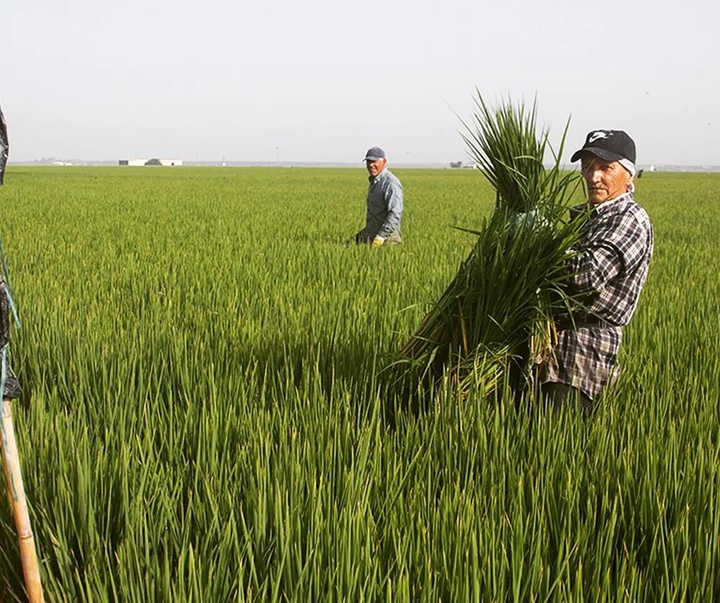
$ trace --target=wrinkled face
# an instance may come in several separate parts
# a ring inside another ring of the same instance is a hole
[[[588,202],[592,205],[597,205],[612,200],[629,191],[633,178],[625,168],[616,161],[607,161],[588,153],[581,158],[581,172],[587,184],[588,194]]]
[[[387,159],[383,158],[374,160],[366,159],[366,167],[370,175],[374,177],[384,170]]]

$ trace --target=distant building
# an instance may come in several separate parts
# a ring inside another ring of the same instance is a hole
[[[119,166],[136,166],[134,167],[143,166],[182,166],[183,162],[181,159],[161,159],[153,158],[147,159],[136,158],[132,159],[119,159]]]

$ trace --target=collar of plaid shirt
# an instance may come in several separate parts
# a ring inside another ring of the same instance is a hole
[[[601,214],[607,211],[617,203],[628,200],[633,200],[634,198],[633,191],[629,191],[613,199],[609,200],[597,205],[593,208],[596,213]]]

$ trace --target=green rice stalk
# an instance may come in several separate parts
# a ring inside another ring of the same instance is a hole
[[[547,128],[537,133],[535,103],[530,109],[508,102],[493,111],[478,93],[472,127],[464,123],[469,133],[463,136],[476,165],[496,190],[496,208],[477,231],[466,230],[478,238],[474,247],[451,283],[411,337],[400,350],[400,358],[394,367],[400,369],[399,381],[418,382],[421,389],[438,378],[449,367],[456,373],[458,383],[464,383],[468,374],[476,372],[477,358],[498,363],[511,372],[511,382],[522,388],[532,364],[552,343],[553,317],[570,311],[571,301],[563,286],[565,275],[563,265],[577,239],[582,220],[568,222],[565,218],[570,200],[579,182],[578,174],[562,172],[559,161],[567,132],[567,125],[558,152],[554,153],[549,145]],[[547,151],[552,152],[554,163],[549,169],[543,164]],[[494,384],[503,380],[495,377]]]

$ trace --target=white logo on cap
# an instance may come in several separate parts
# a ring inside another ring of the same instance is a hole
[[[609,137],[609,133],[604,131],[596,131],[589,137],[588,142],[590,144],[594,142],[599,139],[606,139]]]

